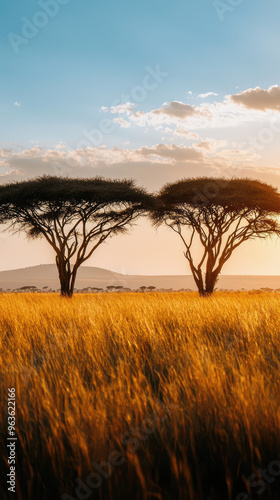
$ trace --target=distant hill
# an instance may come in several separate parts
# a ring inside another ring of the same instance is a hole
[[[172,288],[175,290],[182,289],[187,289],[196,290],[192,276],[188,275],[182,276],[178,275],[170,276],[157,276],[123,275],[115,272],[100,268],[86,266],[82,266],[79,270],[75,288],[97,287],[104,288],[108,286],[121,286],[133,289],[136,289],[142,286],[154,286],[167,289]],[[11,290],[25,286],[35,286],[38,288],[48,287],[52,289],[59,289],[59,284],[56,266],[53,264],[48,264],[0,272],[0,288],[5,290],[10,289]],[[218,284],[218,289],[231,289],[235,290],[244,288],[246,290],[264,288],[270,288],[275,289],[280,288],[280,276],[240,276],[236,275],[228,276],[220,276]]]

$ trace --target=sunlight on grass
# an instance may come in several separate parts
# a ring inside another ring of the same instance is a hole
[[[163,294],[158,293],[136,294],[121,294],[77,295],[70,301],[54,295],[0,295],[1,353],[0,388],[4,406],[1,428],[1,444],[5,450],[7,433],[7,413],[5,399],[8,387],[16,387],[17,411],[17,499],[22,500],[44,498],[45,491],[54,500],[65,493],[75,495],[77,476],[83,481],[92,470],[92,461],[99,463],[107,459],[111,451],[118,450],[125,459],[90,497],[104,499],[161,499],[186,498],[233,499],[241,492],[249,491],[248,477],[270,461],[279,459],[280,449],[280,314],[280,296],[276,294],[235,294],[217,293],[213,298],[202,299],[196,294],[181,293]],[[143,430],[143,421],[162,411],[162,404],[169,408],[165,418],[156,420],[156,429],[139,437],[137,451],[121,438],[126,433],[137,438],[137,427]],[[280,489],[280,477],[274,483],[266,485],[266,498],[273,498],[273,487]]]

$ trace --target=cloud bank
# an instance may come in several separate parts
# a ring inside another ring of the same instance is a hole
[[[235,103],[240,104],[244,106],[249,109],[262,110],[260,111],[273,110],[280,111],[280,87],[277,85],[273,85],[266,90],[259,87],[253,89],[251,88],[240,93],[231,96],[231,100]]]

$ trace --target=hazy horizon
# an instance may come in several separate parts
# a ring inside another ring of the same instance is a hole
[[[141,274],[129,273],[125,274],[118,271],[114,269],[106,268],[98,266],[90,265],[84,262],[79,269],[84,268],[98,269],[106,271],[113,273],[130,276],[162,276],[166,277],[171,276],[183,276],[192,277],[192,273],[174,274],[157,274],[153,273],[145,274]],[[54,266],[56,270],[56,263],[42,263],[35,266],[29,266],[16,268],[6,269],[0,270],[0,273],[8,272],[17,271],[44,266]],[[256,277],[268,277],[272,276],[275,277],[280,276],[280,274],[244,274],[246,273],[238,274],[226,274],[223,272],[221,272],[220,276],[233,277],[245,276]]]
[[[107,269],[85,266],[79,268],[75,285],[75,289],[80,290],[95,287],[105,290],[109,286],[121,286],[125,289],[134,290],[138,290],[143,286],[147,287],[152,286],[159,290],[187,290],[196,291],[197,288],[193,278],[190,274],[176,275],[139,275],[121,274]],[[0,272],[0,289],[17,291],[23,287],[30,286],[35,286],[39,291],[46,287],[50,290],[59,290],[59,282],[57,270],[55,264],[42,264],[42,265],[18,269],[8,270]],[[245,291],[269,288],[271,290],[280,290],[280,276],[229,275],[221,274],[216,285],[217,290],[243,290]]]

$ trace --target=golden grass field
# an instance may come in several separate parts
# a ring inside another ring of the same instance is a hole
[[[205,300],[194,293],[139,294],[120,294],[76,295],[72,300],[62,299],[57,295],[23,294],[0,294],[1,349],[0,388],[2,402],[1,439],[1,469],[6,475],[7,387],[15,387],[17,404],[17,493],[8,497],[4,478],[0,494],[0,499],[13,498],[19,500],[94,499],[107,500],[204,499],[215,500],[280,499],[280,469],[277,463],[280,459],[280,298],[279,294],[219,293]],[[104,461],[114,464],[105,466]]]

